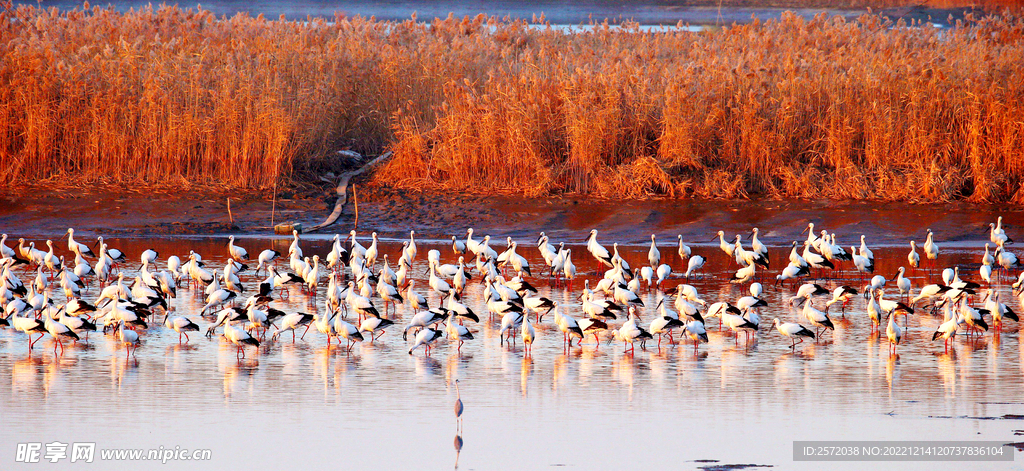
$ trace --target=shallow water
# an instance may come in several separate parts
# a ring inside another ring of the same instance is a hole
[[[350,352],[327,343],[313,328],[304,340],[268,342],[239,361],[228,341],[196,335],[180,346],[174,333],[156,325],[143,332],[143,344],[131,360],[100,332],[56,358],[48,337],[29,354],[24,334],[0,329],[0,456],[8,464],[18,442],[96,442],[98,449],[175,447],[212,450],[211,462],[167,462],[166,469],[286,468],[435,469],[458,466],[464,469],[619,468],[690,469],[729,464],[771,465],[778,469],[864,469],[863,463],[793,463],[793,440],[1012,440],[1024,422],[1001,417],[1024,412],[1024,351],[1014,322],[999,336],[990,333],[974,343],[958,336],[950,354],[930,338],[941,317],[921,309],[909,319],[910,331],[896,357],[888,356],[888,341],[871,337],[862,301],[855,301],[844,318],[833,311],[837,331],[790,349],[788,340],[768,328],[773,317],[796,321],[798,315],[784,302],[795,290],[766,284],[760,336],[747,346],[709,320],[710,339],[695,356],[691,344],[657,346],[657,341],[626,355],[621,344],[589,341],[566,351],[549,315],[538,327],[539,339],[530,358],[520,346],[499,346],[498,319],[469,325],[477,337],[461,349],[442,343],[427,357],[421,349],[410,355],[396,327],[377,342],[357,344]],[[108,239],[133,259],[150,246],[165,256],[197,250],[209,265],[221,268],[225,254],[223,238]],[[738,299],[748,288],[723,282],[735,266],[716,247],[700,246],[694,251],[709,257],[705,278],[690,280],[708,302]],[[541,294],[567,306],[573,317],[581,317],[577,302],[582,276],[570,292],[535,276]],[[966,278],[975,278],[980,253],[974,247],[943,251],[939,265],[961,264]],[[907,258],[904,248],[876,248],[876,273],[890,277]],[[196,321],[204,332],[211,319],[196,315],[202,304],[188,289],[180,289],[172,308]],[[465,409],[462,453],[453,448],[456,426],[451,409],[455,396],[454,379],[459,379]],[[427,294],[423,273],[428,248],[440,248],[445,264],[456,260],[449,247],[419,243],[417,291]],[[286,311],[319,309],[294,287],[288,300],[274,302]],[[270,246],[284,253],[290,239],[242,239],[251,254]],[[593,281],[597,266],[581,246],[573,246],[574,262]],[[900,463],[900,469],[955,469],[962,463]],[[479,300],[480,285],[472,283],[464,298],[477,313],[487,312]],[[308,240],[302,246],[307,255],[328,253],[329,240]],[[644,292],[644,324],[648,323],[661,294]],[[519,240],[535,271],[542,263],[531,240]],[[630,247],[624,256],[635,265],[646,259],[647,247]],[[678,271],[682,264],[671,246],[661,246],[663,258]],[[104,462],[103,469],[137,469],[139,462]],[[1006,469],[1012,463],[979,463],[971,469]],[[999,285],[1003,302],[1018,308],[1005,283]],[[381,247],[394,261],[401,246],[388,242]],[[789,251],[779,248],[770,253],[780,267]],[[412,313],[403,306],[395,320],[399,328]],[[916,291],[927,274],[911,273]],[[864,284],[856,278],[827,284]],[[85,299],[99,294],[94,285]],[[76,467],[65,459],[59,467]],[[666,287],[682,282],[675,276]]]

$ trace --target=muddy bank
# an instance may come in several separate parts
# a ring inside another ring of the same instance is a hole
[[[993,205],[982,206],[965,204],[921,205],[871,202],[703,200],[681,200],[613,201],[571,197],[532,199],[505,196],[447,195],[358,186],[360,232],[376,231],[384,237],[404,237],[414,228],[421,238],[438,239],[463,234],[469,226],[478,233],[529,239],[541,231],[567,242],[582,242],[591,228],[599,228],[603,240],[637,244],[648,242],[651,232],[658,234],[661,245],[671,245],[678,233],[689,243],[708,243],[719,229],[729,234],[748,233],[751,227],[760,227],[762,240],[781,245],[797,238],[809,222],[839,234],[844,244],[853,244],[861,233],[867,235],[872,245],[904,245],[912,238],[923,241],[925,229],[932,228],[939,241],[954,245],[977,245],[987,240],[987,224],[1002,215],[1011,238],[1024,218],[1024,211]],[[233,224],[227,212],[227,194],[189,195],[143,193],[115,197],[107,193],[67,196],[53,192],[0,198],[0,231],[16,236],[57,236],[71,226],[80,232],[123,236],[235,234],[266,235],[272,233],[272,210],[275,222],[300,222],[307,228],[324,221],[335,201],[325,188],[323,194],[296,195],[283,191],[274,211],[270,195],[232,196]],[[355,207],[349,202],[337,223],[319,232],[328,235],[353,229]]]

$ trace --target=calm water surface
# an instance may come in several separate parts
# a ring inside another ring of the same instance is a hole
[[[17,442],[97,442],[97,448],[211,448],[211,462],[168,462],[166,469],[282,468],[311,469],[342,465],[352,469],[442,469],[457,466],[461,469],[694,469],[727,464],[771,465],[776,469],[864,469],[864,463],[793,463],[793,440],[1012,440],[1024,421],[1002,418],[1006,414],[1024,414],[1024,354],[1015,323],[1007,322],[1008,331],[971,342],[959,335],[950,354],[930,335],[943,319],[922,309],[910,318],[910,330],[896,357],[888,356],[888,341],[870,336],[863,300],[854,302],[844,319],[834,312],[835,333],[790,349],[788,340],[768,328],[773,316],[796,322],[798,314],[784,301],[795,292],[789,287],[774,289],[764,279],[768,303],[758,339],[746,346],[709,319],[710,340],[695,356],[691,345],[655,345],[625,355],[621,343],[589,343],[566,350],[550,316],[540,324],[532,358],[524,355],[521,346],[499,346],[499,319],[469,325],[476,337],[460,351],[441,342],[428,358],[420,349],[410,356],[400,333],[412,311],[399,308],[395,327],[374,344],[363,342],[347,353],[314,331],[293,343],[289,334],[238,361],[235,347],[222,339],[195,335],[184,344],[155,317],[135,357],[128,360],[109,335],[96,333],[56,358],[48,336],[29,354],[24,334],[0,329],[0,469],[56,467],[47,464],[11,465]],[[133,258],[150,246],[160,252],[160,268],[171,253],[183,258],[193,248],[212,266],[223,268],[226,240],[218,238],[126,239],[107,241]],[[691,280],[708,303],[745,296],[747,287],[722,282],[735,267],[716,246],[695,246],[694,252],[708,256],[707,278]],[[941,265],[961,264],[967,277],[975,279],[980,249],[960,246],[942,253]],[[172,309],[198,323],[203,331],[212,320],[198,315],[203,303],[191,290],[180,288]],[[541,294],[567,306],[573,317],[581,317],[577,299],[583,276],[570,293],[535,276]],[[904,247],[875,248],[876,272],[891,277],[907,257]],[[454,449],[454,380],[458,378],[466,408],[461,456]],[[423,273],[428,248],[440,248],[444,263],[455,263],[450,246],[419,243],[417,291],[427,294]],[[240,242],[252,255],[271,246],[284,253],[291,239],[247,239]],[[272,304],[286,311],[321,309],[293,287],[289,300]],[[582,247],[573,246],[574,263],[593,280],[598,267]],[[963,463],[902,463],[899,469],[961,469]],[[477,313],[486,312],[477,282],[467,290],[466,301]],[[305,255],[328,254],[329,240],[304,241]],[[649,323],[661,293],[644,293],[644,324]],[[789,250],[773,248],[770,281],[784,263]],[[542,260],[529,240],[520,249],[539,273]],[[646,259],[647,247],[629,247],[625,257],[636,266]],[[672,246],[661,246],[663,257],[678,272],[683,265]],[[105,469],[138,469],[140,462],[93,463]],[[1020,468],[1013,463],[979,463],[970,469]],[[1016,309],[1019,303],[1002,283],[1002,301]],[[397,260],[400,244],[383,243],[383,251]],[[915,293],[927,275],[912,272]],[[856,278],[827,283],[865,285]],[[85,297],[92,301],[99,293],[94,284]],[[64,460],[60,468],[82,467]],[[19,274],[27,283],[35,274]],[[674,276],[667,288],[683,281]]]

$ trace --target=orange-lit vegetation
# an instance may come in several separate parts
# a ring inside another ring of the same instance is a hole
[[[872,15],[848,22],[823,16],[808,21],[789,14],[784,19],[697,33],[678,30],[654,32],[600,26],[577,34],[485,18],[393,23],[354,18],[289,22],[242,16],[220,19],[204,11],[165,8],[123,13],[97,8],[64,12],[19,6],[0,15],[0,182],[69,178],[136,184],[220,184],[237,188],[261,188],[326,167],[334,151],[345,146],[370,154],[393,148],[395,156],[373,176],[376,183],[404,188],[434,188],[533,195],[579,193],[602,196],[825,197],[931,201],[952,200],[1024,202],[1024,65],[1024,20],[1014,16],[970,20],[951,29],[901,26]]]

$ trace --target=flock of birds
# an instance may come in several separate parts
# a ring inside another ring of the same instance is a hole
[[[689,340],[697,354],[700,344],[708,342],[709,318],[718,318],[718,329],[733,331],[735,343],[760,335],[765,324],[795,344],[834,331],[832,306],[840,304],[843,317],[852,302],[862,302],[874,336],[884,331],[894,355],[911,316],[923,301],[945,316],[931,340],[943,339],[945,349],[960,331],[970,338],[1018,317],[991,286],[1020,267],[1000,219],[990,225],[990,244],[986,244],[978,276],[990,287],[962,278],[958,267],[944,268],[941,282],[922,286],[915,294],[902,266],[891,279],[874,274],[874,256],[862,235],[859,246],[846,251],[832,234],[808,224],[804,242],[793,241],[786,265],[775,278],[775,284],[803,282],[789,301],[798,319],[762,321],[760,310],[767,306],[758,272],[770,270],[769,249],[759,240],[757,227],[751,231],[749,249],[743,247],[741,234],[728,243],[724,231],[717,232],[720,247],[739,267],[728,282],[750,286],[740,299],[711,302],[702,299],[689,279],[701,273],[707,258],[692,252],[679,235],[674,248],[687,267],[677,272],[663,260],[654,234],[645,264],[635,268],[621,256],[617,242],[610,250],[599,242],[596,228],[586,239],[586,252],[605,270],[592,286],[587,278],[575,304],[561,304],[540,295],[529,279],[544,277],[570,291],[577,274],[572,251],[563,241],[556,246],[543,231],[535,244],[545,265],[533,268],[510,236],[502,253],[492,248],[490,235],[477,240],[469,228],[464,239],[453,235],[450,246],[458,262],[444,265],[440,250],[429,250],[426,263],[427,287],[441,301],[432,307],[413,279],[418,250],[414,230],[404,243],[395,268],[379,248],[376,232],[364,247],[353,230],[345,239],[335,235],[326,258],[304,256],[299,233],[295,231],[286,257],[274,250],[263,250],[254,259],[230,236],[227,242],[227,261],[221,270],[208,267],[199,253],[167,257],[163,269],[158,268],[158,253],[150,248],[139,255],[140,266],[134,277],[126,275],[127,254],[107,245],[100,236],[92,247],[76,240],[72,228],[65,234],[69,256],[56,255],[54,240],[46,240],[47,252],[20,238],[16,247],[8,247],[5,233],[0,242],[0,326],[24,333],[30,350],[44,335],[53,338],[54,354],[63,354],[65,342],[87,341],[90,332],[101,331],[124,346],[126,357],[133,354],[155,320],[188,342],[188,333],[201,331],[197,320],[177,313],[170,302],[183,287],[202,292],[206,303],[200,311],[208,336],[219,335],[236,346],[241,357],[246,349],[291,333],[292,341],[312,329],[349,350],[356,342],[375,341],[395,325],[400,305],[412,311],[401,333],[411,355],[420,346],[428,353],[442,338],[460,347],[475,336],[467,324],[482,322],[464,297],[469,283],[481,283],[481,301],[490,322],[500,322],[500,343],[521,341],[528,356],[538,338],[536,328],[550,312],[566,348],[593,337],[597,349],[603,336],[622,342],[627,352],[655,338],[661,343]],[[804,279],[841,272],[847,260],[860,278],[872,276],[862,289],[844,285],[831,290]],[[920,253],[914,241],[907,259],[910,267],[935,270],[939,249],[929,228]],[[664,285],[672,277],[685,280],[674,287],[675,298],[662,297],[646,323],[640,321],[646,307],[640,293]],[[313,313],[289,312],[273,307],[277,298],[289,297],[289,285],[297,285],[312,306]],[[1024,273],[1011,286],[1024,305]],[[83,294],[95,282],[100,293],[87,302]],[[243,273],[251,269],[255,290],[243,285]],[[886,298],[888,282],[894,282],[897,299]],[[15,272],[21,266],[23,276],[36,275],[26,284]],[[52,297],[61,291],[66,301],[60,305]],[[322,295],[323,310],[316,308]]]

